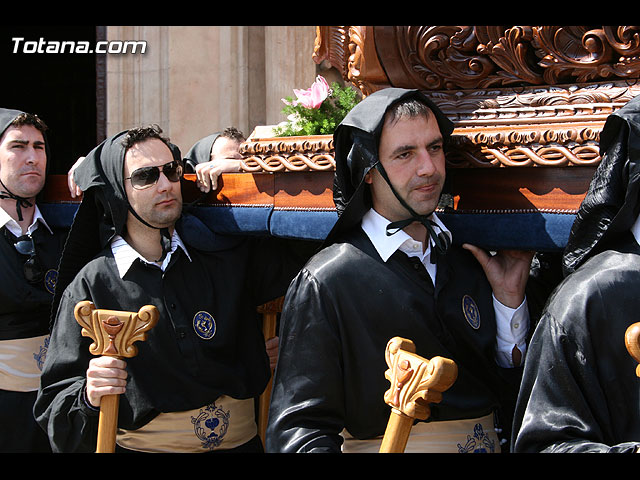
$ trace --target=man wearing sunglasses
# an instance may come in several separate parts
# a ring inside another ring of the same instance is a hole
[[[120,394],[117,451],[170,452],[262,451],[254,416],[254,400],[265,388],[270,376],[269,362],[255,307],[284,294],[286,287],[315,245],[304,245],[298,257],[292,253],[291,244],[273,238],[215,235],[194,216],[183,213],[180,178],[183,169],[179,150],[163,138],[157,126],[120,132],[99,145],[79,164],[74,175],[84,194],[65,246],[53,308],[57,312],[34,412],[40,425],[48,431],[54,452],[90,452],[95,450],[100,402],[103,395]],[[147,340],[138,344],[138,355],[125,361],[107,357],[92,358],[89,351],[90,339],[83,337],[72,312],[77,302],[90,299],[97,308],[137,312],[144,305],[156,305],[160,314],[158,323],[148,334]]]
[[[47,172],[48,148],[45,133],[48,127],[37,116],[16,110],[0,109],[0,252],[0,273],[2,280],[0,292],[0,426],[0,452],[50,452],[47,436],[34,421],[32,410],[39,384],[40,374],[49,339],[50,308],[57,276],[57,266],[66,233],[49,225],[38,208],[36,198],[44,186]]]

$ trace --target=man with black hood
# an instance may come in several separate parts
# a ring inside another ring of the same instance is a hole
[[[198,186],[202,192],[206,193],[217,188],[217,180],[221,173],[229,173],[241,171],[242,156],[239,151],[240,144],[245,141],[244,133],[234,127],[228,127],[222,131],[206,136],[195,143],[187,153],[184,158],[187,171],[196,173]]]
[[[0,242],[1,281],[0,298],[0,426],[0,452],[50,452],[48,440],[33,418],[32,408],[39,384],[40,373],[48,345],[50,309],[57,276],[57,267],[67,232],[48,224],[35,201],[45,184],[49,156],[46,135],[47,126],[35,115],[12,109],[0,109],[0,228],[3,238]]]
[[[254,417],[254,399],[263,391],[271,374],[262,334],[255,315],[256,306],[283,294],[289,281],[300,267],[287,246],[271,238],[229,237],[214,234],[193,215],[182,214],[181,184],[182,162],[180,151],[163,137],[158,127],[127,130],[111,137],[94,149],[78,166],[74,175],[83,195],[61,260],[59,280],[53,307],[57,313],[34,412],[39,423],[47,431],[55,452],[88,452],[95,451],[100,400],[104,394],[120,394],[117,451],[170,452],[263,451]],[[90,358],[88,338],[82,336],[73,312],[76,303],[90,299],[98,309],[137,311],[144,305],[155,305],[160,313],[159,322],[138,345],[138,356],[124,361],[107,357]]]
[[[553,293],[531,340],[516,411],[513,432],[513,449],[517,452],[636,452],[640,446],[640,380],[635,374],[637,363],[625,348],[625,331],[632,324],[637,322],[640,309],[640,298],[635,291],[640,282],[640,201],[638,193],[640,186],[640,98],[636,98],[608,117],[600,136],[600,150],[602,159],[576,217],[563,258],[564,280]]]
[[[391,411],[382,398],[390,383],[385,379],[385,346],[395,335],[413,340],[418,354],[428,359],[438,355],[456,361],[459,373],[456,383],[444,393],[442,401],[432,406],[429,420],[414,426],[406,451],[501,451],[500,440],[496,434],[494,418],[498,414],[500,427],[507,429],[519,382],[520,358],[525,354],[528,313],[524,293],[532,253],[504,252],[492,257],[478,248],[466,246],[473,254],[452,242],[451,234],[434,212],[440,199],[445,177],[444,149],[454,127],[433,102],[420,91],[390,88],[369,95],[347,115],[334,134],[336,169],[333,197],[340,217],[326,240],[326,247],[309,261],[287,291],[281,320],[279,361],[275,374],[266,443],[268,451],[301,452],[377,451]]]

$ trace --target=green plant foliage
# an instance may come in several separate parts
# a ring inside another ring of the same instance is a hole
[[[299,103],[295,104],[294,98],[288,97],[284,98],[289,104],[285,103],[282,113],[287,117],[288,121],[278,125],[273,129],[276,136],[297,136],[333,134],[336,128],[350,110],[361,100],[359,92],[348,86],[342,87],[338,82],[332,82],[328,96],[317,109],[306,107]]]

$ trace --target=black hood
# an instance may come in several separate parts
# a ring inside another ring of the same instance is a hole
[[[334,201],[339,218],[325,241],[327,245],[334,242],[337,236],[358,224],[371,205],[364,179],[366,175],[378,162],[378,145],[384,121],[384,116],[390,106],[401,100],[415,98],[422,100],[434,113],[446,144],[455,126],[441,111],[434,102],[419,90],[395,88],[387,88],[371,94],[354,107],[338,126],[334,134],[334,147],[336,167],[333,193]]]
[[[629,231],[639,215],[638,192],[640,184],[640,97],[635,97],[622,108],[608,117],[600,136],[600,152],[602,159],[595,173],[586,195],[577,213],[563,257],[563,270],[565,275],[572,273],[589,257],[604,250],[621,235]]]
[[[184,162],[189,172],[195,172],[195,166],[198,164],[210,161],[211,150],[214,143],[221,133],[217,132],[198,140],[190,149],[184,157]]]
[[[0,108],[0,138],[3,135],[14,119],[25,112],[19,110]],[[18,214],[18,218],[22,219],[21,207],[26,207],[31,206],[31,203],[26,199],[21,198],[8,190],[5,186],[0,183],[0,195],[6,198],[14,198],[16,201],[16,209]],[[45,174],[48,173],[51,161],[49,145],[47,138],[46,132],[40,132],[42,133],[45,144],[46,163]]]

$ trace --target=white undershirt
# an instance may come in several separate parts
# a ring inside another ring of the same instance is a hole
[[[22,229],[16,220],[15,220],[0,206],[0,228],[4,226],[16,237],[23,236]],[[28,228],[26,234],[31,235],[35,231],[40,223],[44,225],[50,233],[52,233],[51,229],[43,217],[37,205],[36,204],[34,211],[33,219],[31,224]]]
[[[436,265],[431,263],[432,240],[423,251],[423,243],[415,240],[405,232],[401,230],[392,235],[386,235],[386,227],[391,222],[371,208],[363,217],[361,224],[362,228],[370,239],[383,261],[387,261],[397,249],[411,256],[419,257],[435,285]],[[493,302],[496,319],[497,329],[496,362],[501,366],[507,368],[513,367],[512,355],[513,347],[517,346],[524,358],[526,351],[526,338],[529,327],[529,313],[526,300],[516,309],[505,306],[493,296]],[[451,240],[451,233],[434,212],[431,218]]]

